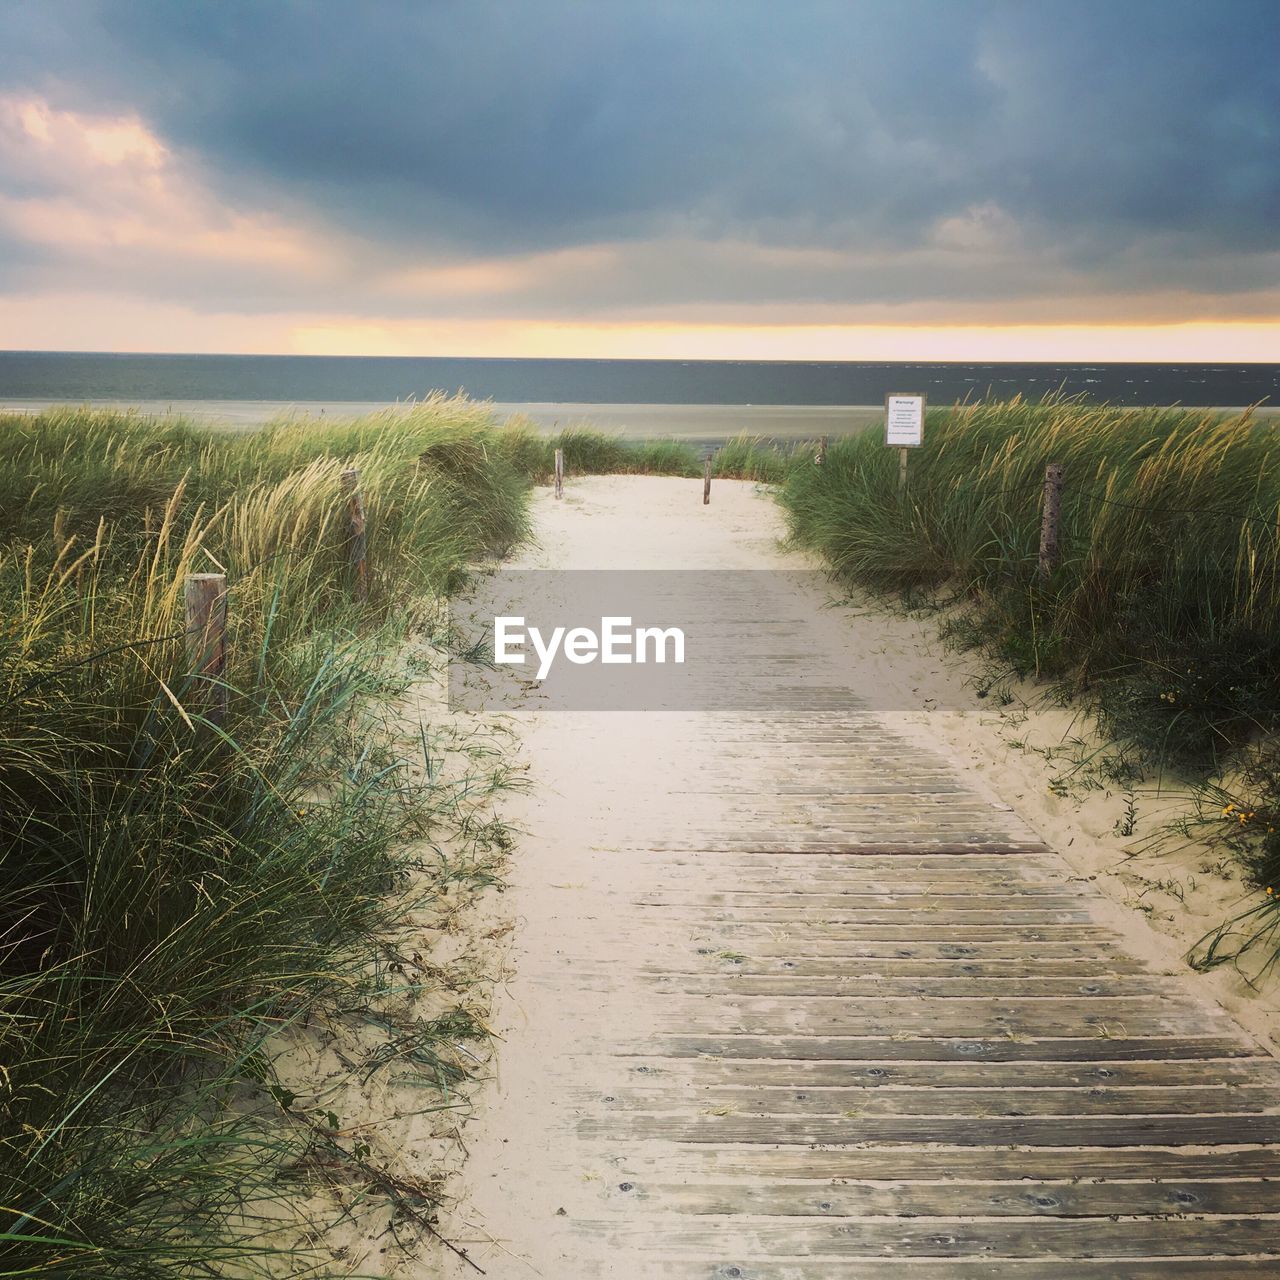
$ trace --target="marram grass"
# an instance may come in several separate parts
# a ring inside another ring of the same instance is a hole
[[[525,535],[528,435],[495,428],[483,407],[438,398],[411,412],[330,425],[281,424],[252,435],[205,432],[176,421],[77,411],[0,418],[0,918],[0,1275],[114,1277],[300,1273],[316,1260],[282,1261],[260,1242],[249,1215],[289,1193],[274,1174],[300,1156],[305,1137],[283,1117],[260,1049],[268,1036],[356,981],[394,912],[410,839],[466,816],[402,757],[394,742],[391,701],[412,677],[401,655],[422,622],[422,604],[456,582],[469,563],[501,551]],[[221,729],[204,723],[185,672],[181,583],[193,571],[225,571],[230,591],[229,710]],[[370,601],[358,610],[349,601],[340,470],[359,466],[370,525]]]
[[[703,475],[705,451],[691,443],[676,439],[635,440],[585,427],[569,428],[555,434],[539,437],[526,427],[520,434],[511,435],[521,465],[535,480],[546,481],[553,475],[555,450],[563,449],[566,474],[641,474],[695,478]],[[739,434],[712,451],[713,476],[778,484],[801,447],[776,444],[762,437]],[[811,454],[812,446],[803,446]]]
[[[924,447],[911,450],[907,488],[899,490],[897,455],[875,431],[832,442],[824,466],[792,464],[780,494],[794,540],[821,553],[844,580],[881,591],[938,593],[968,606],[952,631],[962,641],[985,646],[1021,674],[1048,678],[1093,705],[1107,731],[1140,747],[1154,764],[1204,776],[1242,768],[1247,791],[1229,822],[1247,812],[1243,845],[1259,883],[1259,907],[1250,925],[1255,945],[1274,942],[1280,922],[1280,792],[1274,740],[1280,724],[1280,441],[1269,421],[1205,410],[1116,408],[1053,395],[1041,401],[988,401],[928,412]],[[1064,465],[1060,564],[1047,581],[1037,575],[1044,468],[1050,461]]]

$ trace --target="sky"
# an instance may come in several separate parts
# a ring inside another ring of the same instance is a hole
[[[870,359],[1280,359],[1280,4],[1275,0],[347,0],[0,0],[0,348],[337,354]]]

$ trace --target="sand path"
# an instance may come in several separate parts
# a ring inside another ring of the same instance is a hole
[[[905,718],[867,709],[868,663],[847,621],[800,579],[758,600],[728,593],[725,609],[777,623],[779,678],[805,674],[792,712],[539,712],[524,727],[533,783],[515,863],[512,977],[497,1007],[497,1074],[470,1129],[466,1190],[446,1229],[490,1276],[652,1280],[875,1278],[1089,1280],[1280,1275],[1279,1065],[1125,916]],[[698,482],[599,478],[573,484],[564,503],[538,502],[539,548],[525,564],[561,568],[788,568],[802,563],[777,549],[778,510],[748,485],[717,482],[711,507],[700,507]],[[477,1274],[453,1259],[451,1278]]]

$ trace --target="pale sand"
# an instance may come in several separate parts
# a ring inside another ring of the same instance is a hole
[[[645,887],[643,859],[610,855],[641,829],[647,839],[715,818],[706,795],[690,795],[680,783],[699,768],[697,738],[716,733],[714,718],[692,714],[546,712],[526,715],[522,728],[533,787],[517,813],[525,835],[517,852],[508,906],[519,920],[507,964],[510,980],[497,1003],[496,1081],[481,1096],[481,1114],[463,1132],[471,1156],[443,1230],[472,1248],[491,1276],[566,1276],[556,1227],[590,1215],[610,1186],[609,1152],[571,1144],[549,1151],[548,1135],[570,1132],[582,1098],[562,1092],[549,1064],[576,1042],[644,1033],[654,1014],[633,983],[609,982],[610,972],[646,962],[651,941],[640,935],[620,937],[611,925],[611,904]],[[1128,857],[1132,844],[1112,829],[1125,813],[1125,796],[1114,789],[1061,798],[1048,785],[1058,771],[1041,756],[1011,747],[1010,737],[1053,743],[1080,732],[1068,711],[1023,709],[977,698],[967,680],[977,664],[942,649],[933,622],[897,616],[869,603],[834,611],[813,600],[813,633],[843,656],[854,684],[877,688],[906,710],[885,713],[888,726],[955,765],[1006,830],[1034,832],[1107,896],[1095,914],[1160,973],[1182,973],[1208,1009],[1221,1002],[1265,1043],[1275,1046],[1275,989],[1258,992],[1227,971],[1190,976],[1182,957],[1189,946],[1232,911],[1242,892],[1238,883],[1201,870],[1204,852]],[[782,514],[770,497],[748,483],[716,481],[711,508],[701,506],[699,481],[604,477],[571,481],[563,504],[541,491],[534,506],[538,546],[518,562],[526,568],[813,568],[803,555],[781,549]],[[1137,836],[1149,831],[1165,800],[1141,792]],[[578,1058],[574,1087],[610,1086]],[[1195,877],[1183,900],[1152,885]],[[564,945],[571,930],[576,969],[573,983],[566,982]],[[466,1265],[445,1258],[447,1276],[475,1275]],[[620,1258],[618,1275],[634,1275]]]
[[[483,1029],[513,923],[496,883],[506,872],[509,845],[487,835],[512,787],[522,785],[511,730],[503,718],[453,712],[449,706],[444,664],[436,652],[408,653],[416,677],[390,715],[397,725],[399,754],[417,780],[424,778],[423,737],[429,742],[432,776],[445,798],[427,833],[408,850],[421,867],[395,886],[406,915],[385,938],[380,965],[303,1023],[288,1023],[274,1035],[270,1048],[278,1080],[294,1094],[293,1111],[335,1134],[339,1145],[402,1184],[435,1195],[446,1178],[459,1176],[466,1150],[462,1134],[474,1081],[468,1078],[441,1094],[431,1065],[418,1056],[417,1025],[445,1015],[467,1014]],[[260,1246],[307,1251],[318,1275],[435,1275],[442,1246],[409,1215],[393,1211],[378,1187],[321,1149],[281,1181],[282,1193],[269,1201],[249,1203],[242,1229]],[[425,1046],[465,1075],[487,1079],[488,1045],[483,1035],[454,1044],[435,1038]],[[283,1254],[271,1264],[270,1274],[299,1275],[295,1261]]]

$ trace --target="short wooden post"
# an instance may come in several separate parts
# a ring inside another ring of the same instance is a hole
[[[905,492],[907,483],[909,449],[905,447],[899,448],[899,488],[900,492]]]
[[[351,569],[351,588],[353,600],[363,603],[367,598],[368,587],[367,574],[367,530],[365,510],[359,486],[359,468],[351,467],[343,470],[341,474],[342,489],[347,498],[349,525],[349,561]]]
[[[1062,464],[1046,464],[1043,491],[1043,507],[1038,569],[1041,578],[1048,578],[1058,565],[1060,549],[1060,509],[1064,470]]]
[[[187,650],[194,700],[208,720],[219,725],[223,722],[227,708],[227,687],[225,681],[226,647],[227,583],[224,573],[189,574],[185,579],[184,594]]]
[[[826,457],[828,444],[828,437],[824,435],[820,439],[818,449],[815,458],[815,464],[820,466],[824,465]]]
[[[703,505],[708,505],[710,502],[710,496],[712,473],[712,454],[709,453],[704,460],[704,466]]]
[[[562,449],[557,448],[554,455],[555,483],[554,497],[560,500],[563,496],[564,466],[564,455]]]

